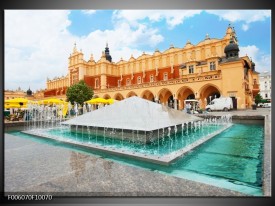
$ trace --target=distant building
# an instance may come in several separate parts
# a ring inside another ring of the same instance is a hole
[[[40,89],[41,90],[38,90],[34,93],[33,94],[35,100],[40,100],[45,99],[44,94],[44,90]]]
[[[137,58],[131,57],[126,61],[122,59],[117,62],[113,62],[108,45],[108,43],[99,61],[95,62],[93,55],[86,61],[82,52],[77,49],[75,44],[72,54],[69,55],[68,72],[66,76],[52,79],[47,79],[47,88],[44,93],[45,97],[51,97],[64,98],[68,87],[83,79],[87,85],[93,88],[95,97],[110,98],[121,100],[133,96],[138,96],[145,99],[157,102],[179,109],[185,108],[184,100],[189,99],[196,99],[200,101],[200,105],[203,109],[213,98],[217,98],[221,96],[232,98],[234,109],[240,109],[251,108],[255,97],[259,93],[258,74],[255,70],[255,63],[247,56],[239,57],[239,49],[237,37],[234,27],[229,25],[223,38],[211,38],[207,34],[202,41],[195,45],[189,41],[181,48],[177,48],[172,45],[166,50],[162,52],[156,49],[152,55],[144,53]]]
[[[270,100],[271,100],[271,72],[267,71],[260,73],[259,78],[260,89],[260,93],[263,98],[263,99]]]
[[[34,94],[30,88],[26,91],[23,91],[19,86],[18,89],[14,90],[4,90],[4,99],[6,100],[18,98],[25,98],[31,100],[39,100],[44,99],[44,90],[42,90],[36,91]]]
[[[25,93],[27,92],[23,91],[19,86],[18,89],[14,90],[5,90],[4,93],[4,99],[7,100],[17,98],[25,98],[27,94]]]

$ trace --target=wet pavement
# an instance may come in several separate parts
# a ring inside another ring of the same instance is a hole
[[[29,192],[37,193],[50,194],[60,196],[161,196],[247,196],[240,193],[196,182],[162,174],[140,168],[124,165],[98,157],[75,151],[65,148],[41,143],[8,134],[5,134],[5,192],[22,192],[25,194]]]
[[[12,192],[37,193],[50,194],[58,196],[148,196],[146,197],[156,196],[247,196],[245,194],[196,182],[162,174],[136,167],[133,167],[115,162],[85,153],[58,146],[50,145],[38,142],[8,134],[5,134],[5,166],[4,170],[5,174],[5,192]],[[221,112],[212,112],[208,115],[219,115],[231,113],[233,115],[267,115],[271,113],[271,108],[260,108],[256,110]],[[270,149],[270,141],[267,149]]]
[[[250,109],[242,110],[232,110],[227,112],[221,111],[216,111],[208,112],[207,115],[219,116],[228,114],[240,116],[248,116],[265,115],[271,115],[271,108],[258,108],[255,110]]]

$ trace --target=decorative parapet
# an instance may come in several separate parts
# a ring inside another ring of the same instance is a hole
[[[61,77],[55,77],[52,79],[47,78],[47,82],[54,82],[62,80],[65,80],[69,78],[67,76],[63,76]]]
[[[182,78],[175,79],[163,81],[154,82],[137,84],[127,86],[115,87],[112,88],[95,90],[95,93],[105,93],[118,91],[129,90],[144,88],[148,88],[153,87],[168,85],[182,84],[189,83],[204,81],[211,80],[218,80],[222,78],[221,72],[216,72],[208,73],[204,75],[195,75],[197,74],[191,75],[184,75],[184,77]]]

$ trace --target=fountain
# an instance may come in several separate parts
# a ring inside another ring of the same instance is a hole
[[[98,127],[98,131],[101,136],[104,132],[104,128],[113,128],[117,130],[115,138],[121,139],[122,137],[121,133],[123,128],[123,135],[124,139],[136,142],[147,143],[156,140],[160,129],[164,128],[166,134],[168,133],[167,129],[173,126],[180,127],[182,123],[189,121],[198,121],[203,119],[201,118],[183,113],[183,112],[169,108],[160,104],[157,104],[153,102],[136,97],[131,97],[120,102],[94,111],[77,117],[62,123],[64,125],[69,125],[73,131],[77,125],[80,126]],[[136,131],[134,139],[133,137],[132,131]]]
[[[228,115],[218,119],[205,119],[176,110],[169,107],[134,96],[107,106],[88,112],[85,104],[84,115],[78,115],[78,106],[75,102],[74,109],[76,113],[75,117],[65,121],[62,115],[58,115],[62,110],[62,106],[58,106],[52,107],[52,111],[49,111],[51,124],[48,126],[43,121],[49,115],[39,116],[46,110],[43,106],[32,107],[31,114],[34,118],[41,117],[40,121],[44,126],[39,126],[35,123],[31,123],[28,129],[25,133],[45,138],[56,140],[86,148],[102,151],[117,155],[130,157],[160,164],[168,165],[173,161],[187,153],[219,133],[231,126],[231,117]],[[34,111],[40,110],[38,115]]]

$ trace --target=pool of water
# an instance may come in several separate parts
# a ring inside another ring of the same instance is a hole
[[[262,195],[262,171],[263,149],[263,127],[258,125],[247,125],[236,124],[233,127],[218,135],[185,157],[176,162],[172,167],[176,169],[171,172],[181,176],[181,171],[189,171],[193,173],[202,174],[217,179],[225,179],[229,183],[251,187],[247,188],[243,187],[242,189],[250,192],[255,195]]]
[[[87,144],[99,145],[111,148],[119,149],[127,151],[150,155],[156,155],[160,156],[168,154],[179,150],[206,136],[211,134],[225,127],[225,125],[217,124],[209,124],[202,127],[192,125],[188,127],[182,127],[181,131],[174,133],[175,127],[170,128],[171,135],[167,136],[164,135],[164,130],[160,129],[158,133],[159,138],[146,144],[142,144],[138,142],[133,142],[131,139],[127,140],[116,139],[111,137],[116,132],[114,129],[110,129],[106,128],[105,132],[108,137],[96,135],[96,128],[90,128],[89,132],[85,133],[80,131],[71,130],[67,127],[65,127],[47,130],[41,130],[40,133],[44,133],[44,135],[48,135],[56,137],[61,137],[59,138],[62,142],[62,138],[68,139],[73,142],[79,142]],[[135,135],[136,131],[133,130],[133,136]]]
[[[241,192],[251,195],[262,196],[262,165],[263,153],[264,127],[261,125],[234,124],[234,125],[206,142],[184,156],[180,158],[168,166],[164,166],[133,159],[126,157],[122,157],[106,154],[102,152],[97,152],[86,149],[81,149],[73,146],[65,145],[57,141],[40,139],[18,132],[11,132],[12,134],[42,142],[58,146],[66,147],[70,149],[76,149],[86,153],[98,155],[104,158],[133,166],[139,167],[168,175],[174,176],[200,182]],[[160,147],[155,143],[146,146],[149,153],[154,153],[156,150],[164,153],[170,149],[176,149],[186,143],[182,142],[181,135],[175,135],[172,143],[167,140],[163,142],[163,146],[167,148],[160,151]],[[73,133],[72,138],[78,138],[84,141],[92,141],[91,135],[85,136],[85,135]],[[106,139],[97,136],[95,140],[105,144],[111,143],[114,139]],[[53,130],[54,135],[59,132],[65,133],[70,131],[61,130],[57,131]],[[130,147],[130,143],[124,142],[122,143]],[[193,142],[196,139],[194,134]],[[136,146],[145,147],[137,144]]]

